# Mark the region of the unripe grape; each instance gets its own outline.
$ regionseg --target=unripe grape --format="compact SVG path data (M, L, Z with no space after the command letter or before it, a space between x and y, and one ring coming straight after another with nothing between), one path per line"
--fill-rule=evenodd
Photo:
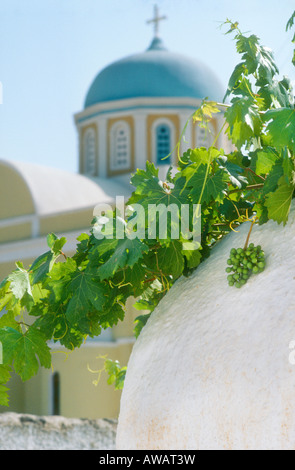
M234 285L239 288L245 284L249 278L252 273L256 274L262 272L265 267L265 262L264 253L262 250L260 245L256 246L251 242L248 247L244 249L240 247L236 249L235 248L231 249L229 258L227 261L228 267L224 270L228 273L232 272L232 274L228 275L227 278L229 286L233 286Z

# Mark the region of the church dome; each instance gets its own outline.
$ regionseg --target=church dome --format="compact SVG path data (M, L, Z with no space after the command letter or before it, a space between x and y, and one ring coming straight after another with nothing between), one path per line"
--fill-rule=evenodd
M168 51L160 38L155 37L147 50L116 61L105 68L97 75L90 87L85 100L85 108L100 103L131 98L174 97L202 99L207 97L212 100L221 101L224 95L224 91L215 74L205 65L181 54Z

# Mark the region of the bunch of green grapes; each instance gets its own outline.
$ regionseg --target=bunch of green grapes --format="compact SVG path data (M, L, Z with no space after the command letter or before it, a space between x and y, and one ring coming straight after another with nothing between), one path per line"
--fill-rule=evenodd
M228 283L231 286L235 286L238 288L245 284L252 273L256 274L262 272L265 267L265 255L260 245L256 246L252 243L246 248L236 248L231 249L229 258L227 261L228 267L226 268L226 272L229 273L227 277Z

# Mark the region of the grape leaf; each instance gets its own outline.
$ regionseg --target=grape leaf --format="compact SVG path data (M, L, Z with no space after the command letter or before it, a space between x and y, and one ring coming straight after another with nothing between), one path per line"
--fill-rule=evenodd
M193 268L197 267L200 264L202 256L200 250L184 250L183 253L186 259L188 268L192 269Z
M105 263L99 267L97 271L100 278L102 280L112 277L117 270L126 266L132 267L143 255L144 253L148 251L148 246L143 242L137 238L133 240L126 238L124 239L116 240L117 244L116 248L113 253Z
M275 192L271 193L266 196L266 200L265 204L268 209L269 218L277 221L279 225L282 221L284 226L287 223L292 197L294 190L294 186L287 183L283 175L278 182L278 187Z
M47 275L53 265L54 261L54 256L52 252L48 251L38 257L32 264L30 267L31 276L33 285L34 284L43 281Z
M59 238L54 234L52 233L47 235L47 243L50 249L50 250L41 255L34 261L30 267L30 272L33 285L34 284L44 281L48 274L51 270L56 260L61 253L62 248L66 242L66 237Z
M213 200L221 202L225 196L225 191L227 188L227 184L230 180L228 173L224 170L220 169L215 173L207 174L205 165L202 165L198 170L191 178L188 184L189 187L191 187L190 194L194 203L198 204L209 203Z
M228 96L232 93L234 89L236 89L241 79L246 71L246 67L244 62L240 62L242 63L237 64L234 69L230 77L227 88L226 93L223 99L224 102Z
M278 185L278 183L280 179L283 175L284 174L283 167L283 162L281 158L276 161L266 178L262 189L262 193L264 196L275 191Z
M105 369L109 377L107 381L108 384L114 384L115 388L115 390L120 390L123 388L125 376L126 375L127 367L125 366L121 367L119 362L118 361L114 361L110 359L106 359L105 362Z
M76 262L71 258L67 258L66 262L55 263L50 272L46 285L50 289L51 293L50 299L55 302L61 301L61 299L66 299L66 288L69 283L71 279L71 275L76 272L77 268Z
M283 148L287 145L294 153L295 149L295 109L289 108L280 108L276 109L272 109L265 112L263 119L267 123L265 131L268 135L270 139L270 144L278 148Z
M168 246L164 246L160 248L157 254L158 265L162 272L166 275L172 275L175 279L179 277L183 271L184 265L184 259L182 251L182 245L180 241L174 240Z
M0 341L2 342L3 350L3 363L8 365L12 363L17 374L19 374L23 381L26 381L36 374L39 368L39 364L46 368L50 368L51 364L51 356L49 348L42 333L32 326L24 334L10 327L6 327L1 329L0 330Z
M81 320L86 318L86 324L87 322L87 316L89 312L94 309L98 312L102 310L105 303L106 303L108 292L107 286L102 283L97 272L81 271L78 270L74 273L70 282L67 288L72 295L66 310L66 315L69 321L74 324L81 322Z
M33 297L31 287L30 281L29 274L23 267L20 262L17 266L17 270L13 271L8 277L8 279L10 282L10 289L17 300L18 299L22 299L26 293L32 297Z
M254 163L255 168L254 169L257 175L265 175L269 173L277 160L279 158L277 154L272 148L268 147L266 148L257 150L257 151L252 154L252 160L251 167Z
M15 329L20 330L20 326L15 319L15 312L11 310L8 310L7 312L1 315L0 316L0 328L7 326L9 326ZM1 365L1 361L0 363Z
M231 106L226 110L225 115L227 121L229 125L226 130L227 135L237 147L240 148L247 142L251 140L254 136L260 134L262 126L262 122L259 113L259 109L252 96L244 96L242 97L237 97L233 98Z
M9 389L4 385L10 380L10 376L11 368L0 363L0 406L9 406L9 398L8 393Z
M190 157L191 161L195 163L204 164L209 164L219 156L220 156L220 150L214 147L211 147L208 149L204 147L202 147L191 150ZM186 173L184 170L183 174L185 175Z

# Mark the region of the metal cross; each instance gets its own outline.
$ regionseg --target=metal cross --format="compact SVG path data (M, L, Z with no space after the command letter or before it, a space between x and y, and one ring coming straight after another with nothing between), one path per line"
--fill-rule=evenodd
M159 29L159 23L162 19L163 20L168 18L165 16L159 16L159 13L157 5L154 5L154 18L151 19L147 21L148 25L150 23L154 23L154 31L155 37L158 37Z

